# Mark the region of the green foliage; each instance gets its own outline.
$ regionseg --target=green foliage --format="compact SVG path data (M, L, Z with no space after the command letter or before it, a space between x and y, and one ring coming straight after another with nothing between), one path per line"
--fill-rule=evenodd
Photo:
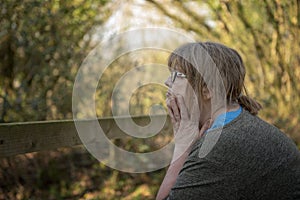
M148 85L142 85L143 79L152 79L148 77L155 76L160 76L160 80L165 80L168 74L164 73L155 65L146 69L141 66L151 63L161 64L165 64L167 59L168 54L166 53L158 52L154 50L144 50L142 51L137 51L131 52L118 58L119 55L116 53L117 60L116 58L103 73L98 83L96 94L96 112L98 117L103 117L112 116L112 107L114 106L121 116L124 109L129 109L130 115L146 115L150 114L150 108L155 104L163 106L161 107L166 107L165 100L166 87L158 84L149 83ZM123 77L125 80L122 88L116 87L118 83ZM135 90L130 92L127 86L135 86ZM129 102L125 102L124 96L130 95ZM132 72L132 76L124 78L127 72ZM112 93L115 92L115 96L113 100ZM137 69L138 67L142 68Z
M80 199L85 200L90 199L123 199L127 200L138 199L154 199L161 181L164 175L165 171L161 170L155 172L139 174L122 173L107 167L96 160L81 148L73 149L62 149L55 151L41 152L33 154L21 155L17 157L0 159L0 199L47 199L51 200L66 199Z
M93 46L91 42L94 28L104 23L111 14L112 10L104 0L68 0L64 1L52 0L5 0L1 2L0 17L0 122L44 120L72 118L71 101L74 78L81 63ZM219 1L215 0L201 1L179 1L163 2L149 0L158 10L178 27L193 33L198 39L219 41L235 48L241 53L247 68L247 82L249 93L263 103L265 108L261 114L266 119L280 128L299 142L300 100L300 67L300 44L299 37L300 33L299 0L287 0ZM60 151L56 156L43 155L39 158L1 160L0 187L9 198L27 199L31 198L50 199L79 198L86 199L153 199L164 175L164 170L147 174L125 174L110 169L89 158L88 164L84 164L84 159L78 156L66 159ZM112 116L112 92L118 80L127 72L137 66L152 62L165 63L167 55L157 55L145 51L144 53L137 53L132 56L123 56L115 60L105 72L98 84L96 95L96 110L98 117ZM151 102L165 106L164 99L166 89L161 86L145 85L132 92L129 111L133 115L148 114ZM112 141L124 149L135 152L148 152L156 148L157 140L152 138L131 140L127 139ZM158 138L160 145L168 143L170 138ZM128 81L136 82L141 77L135 76ZM125 108L121 100L118 109ZM119 91L121 97L127 91ZM146 75L154 72L145 72Z
M0 66L0 122L41 120L71 118L71 99L73 82L78 68L83 59L90 49L90 44L92 28L104 22L110 14L108 10L103 6L107 1L79 0L71 0L63 1L51 0L47 1L41 0L26 0L21 3L16 0L6 0L1 3L0 22L0 57L1 61Z

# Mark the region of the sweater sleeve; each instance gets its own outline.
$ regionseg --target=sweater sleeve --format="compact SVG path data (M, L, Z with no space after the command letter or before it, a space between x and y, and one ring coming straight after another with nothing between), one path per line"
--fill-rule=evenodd
M166 199L170 200L173 199L199 199L203 200L216 199L223 199L223 195L230 191L224 191L229 189L234 190L233 186L228 187L228 181L230 178L229 173L220 168L220 163L204 158L199 158L199 150L202 144L202 139L199 142L195 144L184 165L179 174L175 184L171 190L168 197Z

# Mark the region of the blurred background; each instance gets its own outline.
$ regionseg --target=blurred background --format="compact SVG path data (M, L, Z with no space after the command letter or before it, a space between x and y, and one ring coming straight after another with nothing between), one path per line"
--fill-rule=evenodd
M119 0L106 1L102 0L2 0L0 10L0 123L59 120L72 119L72 94L74 81L79 68L84 59L98 43L123 31L147 27L163 27L180 32L195 40L220 42L238 50L242 56L247 70L246 82L250 96L258 100L264 107L259 116L281 129L298 144L300 144L299 124L300 112L300 0L294 0L218 0L197 1ZM153 199L165 174L165 169L147 173L133 174L120 172L107 167L88 154L81 145L73 148L62 148L52 151L37 152L10 157L0 158L0 199ZM117 59L105 70L98 84L96 95L96 113L99 118L112 116L112 92L115 85L124 74L133 68L148 63L166 63L168 52L148 51L134 53ZM152 104L164 105L166 88L161 85L145 85L136 90L132 95L130 101L130 115L147 115ZM126 140L113 142L125 149L141 152L151 151L153 147L145 145L142 140ZM172 46L171 39L163 37L158 41ZM160 75L167 78L167 74ZM164 142L169 141L168 137Z

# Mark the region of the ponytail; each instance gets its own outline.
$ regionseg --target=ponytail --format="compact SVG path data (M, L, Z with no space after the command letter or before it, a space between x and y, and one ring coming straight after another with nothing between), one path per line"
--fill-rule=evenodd
M260 103L259 103L255 100L245 95L241 95L237 100L240 105L245 109L251 113L253 115L257 115L259 110L263 108L262 107Z

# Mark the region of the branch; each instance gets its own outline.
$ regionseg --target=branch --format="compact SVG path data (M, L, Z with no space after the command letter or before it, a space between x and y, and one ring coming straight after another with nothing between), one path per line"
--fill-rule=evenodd
M262 45L260 45L258 41L259 41L258 37L255 32L253 27L251 25L247 20L244 14L244 11L243 6L242 6L240 1L238 1L237 4L238 9L237 14L241 21L244 25L247 31L248 29L253 38L254 42L254 46L258 56L259 60L263 60L265 57L265 52L264 54ZM262 70L264 74L264 77L266 73L264 68L262 66Z
M163 15L167 16L173 20L181 25L183 29L184 29L188 31L192 31L200 35L204 35L203 32L203 30L207 30L207 28L205 26L205 24L198 24L202 26L201 27L197 27L193 26L191 22L187 22L182 19L182 18L177 15L171 14L163 5L162 7L162 3L159 3L154 0L149 0L146 2L152 3L158 10L162 12ZM187 15L190 16L190 13L186 13L186 11L190 11L186 9L185 10L181 10ZM204 28L204 29L201 28L205 27Z
M201 17L187 7L185 3L184 5L184 2L177 0L174 2L177 3L182 10L183 11L195 21L202 25L208 32L211 32L212 31L211 27L208 26L205 22L204 18L202 17Z

